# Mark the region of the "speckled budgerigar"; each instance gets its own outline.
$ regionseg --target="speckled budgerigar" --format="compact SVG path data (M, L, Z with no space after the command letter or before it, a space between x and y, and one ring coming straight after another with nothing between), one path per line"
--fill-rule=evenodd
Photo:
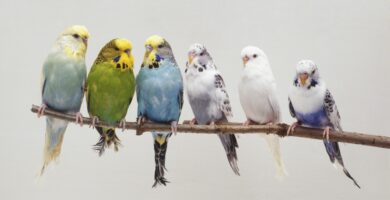
M243 61L244 67L242 75L239 84L239 92L240 102L248 120L243 125L258 124L275 124L280 122L280 110L276 94L276 83L267 57L263 51L257 47L249 46L243 49L241 53L241 57ZM281 157L279 136L272 134L262 135L266 139L274 158L277 171L277 177L281 178L285 176L286 172L283 161Z
M119 38L110 41L102 48L91 69L88 75L86 87L86 91L87 107L89 114L93 119L93 127L98 119L114 126L118 123L124 128L125 124L125 118L129 106L133 97L135 89L135 77L133 71L133 67L134 61L132 53L132 45L127 39ZM103 154L106 147L110 147L113 143L116 152L120 143L119 139L116 135L114 127L110 128L102 127L95 127L100 135L100 139L95 146L95 150L99 151L99 155Z
M186 83L186 88L190 105L195 116L191 123L205 125L205 124L214 125L214 124L228 121L228 117L233 116L228 94L225 87L225 84L221 75L217 69L211 56L204 45L196 43L190 46L188 53L187 67L185 71ZM218 134L223 146L230 165L235 174L239 175L239 169L237 163L237 157L236 148L238 148L237 140L234 134Z
M87 48L87 43L89 36L88 30L83 26L75 25L68 28L59 36L54 45L43 66L42 77L42 105L38 111L38 116L42 116L46 107L60 112L76 114L76 122L82 124L82 117L79 111L82 103L84 86L86 77L85 55ZM46 117L46 134L44 150L44 163L41 171L41 175L49 163L57 158L60 153L65 131L68 125L67 121L50 117Z
M164 186L168 182L164 176L166 152L169 138L173 132L175 133L177 129L177 125L183 104L183 83L181 73L175 59L170 45L165 39L160 36L155 35L148 38L145 43L146 52L145 53L142 65L136 80L137 86L138 116L137 121L140 127L147 120L157 123L170 124L172 132L153 132L155 157L155 163L156 165L154 178L155 180L154 187L158 184L163 184Z
M295 78L289 94L289 107L292 117L296 118L298 121L289 127L288 134L293 134L294 128L298 125L324 129L323 133L326 139L323 141L327 152L332 163L338 163L342 168L345 175L353 181L356 186L360 188L359 184L357 182L351 175L345 167L339 146L337 142L329 141L330 128L336 131L342 131L340 120L340 115L332 95L328 89L323 79L320 77L317 65L312 60L300 60L297 65Z

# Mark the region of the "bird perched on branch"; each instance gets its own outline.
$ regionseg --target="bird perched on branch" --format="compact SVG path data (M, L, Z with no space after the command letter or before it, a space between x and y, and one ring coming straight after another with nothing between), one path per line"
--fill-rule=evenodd
M101 120L106 122L114 126L119 122L121 127L125 128L125 118L129 106L133 97L135 89L135 78L133 70L134 59L132 53L132 45L127 39L119 38L110 41L102 48L89 73L87 80L86 95L87 103L87 107L89 114L93 119L93 126L95 126L96 121ZM120 144L120 140L116 135L114 127L110 128L102 127L95 127L100 135L100 139L95 146L95 148L101 156L104 152L105 148L114 145L114 150L117 151Z
M338 143L336 142L329 141L330 128L336 131L342 131L340 120L340 116L334 100L324 81L320 78L319 71L316 64L310 60L302 60L297 63L296 74L289 96L289 108L292 116L298 120L288 129L288 134L293 134L294 128L298 125L302 125L317 128L324 128L323 134L325 139L324 144L327 152L332 163L336 162L341 165L346 176L352 180L356 186L361 188L345 167L343 161Z
M232 117L232 111L229 99L223 79L216 67L209 53L203 44L194 44L189 47L187 66L185 72L187 93L190 104L195 117L191 122L193 124L197 124L206 125L204 124L214 125L215 123L226 122L228 121L228 117ZM238 148L238 144L234 134L218 134L219 137L222 143L228 159L229 163L235 174L239 175L239 169L237 163L237 157L236 148Z
M57 39L50 53L44 62L42 74L42 105L38 111L38 117L44 114L46 107L56 111L67 113L76 113L76 123L82 124L82 116L79 111L82 103L84 86L86 75L85 55L87 48L87 43L89 36L88 30L83 26L75 25L66 29ZM50 162L58 157L60 153L64 135L68 122L64 120L58 119L51 117L46 117L46 134L44 150L44 163L41 171L41 175Z
M258 124L275 124L280 122L280 110L278 101L276 95L276 83L267 57L263 51L257 47L249 46L242 49L241 56L244 64L244 68L239 85L239 95L241 104L248 120L243 125ZM269 134L264 136L274 157L276 168L277 166L277 177L282 178L287 174L284 165L284 163L281 157L279 140L279 136L273 134Z
M158 184L166 185L168 181L164 176L165 166L165 162L168 140L172 133L176 133L177 129L177 125L183 104L183 83L181 73L173 54L171 47L167 41L163 38L161 36L153 35L146 40L145 45L146 50L141 68L136 80L137 86L138 115L137 122L140 127L145 121L149 120L156 123L171 124L171 132L153 132L155 157L155 163L156 165L154 179L155 179L154 188Z

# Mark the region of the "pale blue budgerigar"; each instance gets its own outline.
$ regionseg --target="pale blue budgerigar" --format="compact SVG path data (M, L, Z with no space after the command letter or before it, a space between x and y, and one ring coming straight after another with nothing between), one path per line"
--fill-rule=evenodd
M166 185L168 181L164 176L166 151L167 151L168 140L172 133L176 133L177 129L177 125L183 104L183 82L180 70L176 62L171 48L168 42L160 36L155 35L148 38L145 43L146 51L142 65L136 79L136 87L138 106L138 116L137 121L140 127L147 120L157 123L170 124L172 132L153 132L155 157L155 163L156 165L154 179L155 179L154 188L158 184Z
M188 52L188 56L187 67L185 71L186 83L186 88L190 105L195 116L195 117L191 122L191 124L197 124L204 125L208 124L212 126L219 123L228 121L228 117L232 117L232 111L229 99L223 79L216 67L211 56L204 45L195 43L196 44L191 45ZM238 148L237 140L234 134L218 134L219 137L222 143L230 165L233 171L237 175L239 175L239 169L237 163L237 157L236 148Z
M56 41L43 65L42 78L42 105L38 111L38 117L43 115L45 109L48 108L59 112L76 114L76 123L82 124L82 116L79 112L84 94L84 86L86 78L86 73L85 56L89 35L88 30L83 26L75 25L68 28L60 35ZM46 133L44 151L44 160L41 175L50 162L58 157L60 153L64 135L68 122L64 120L58 119L51 117L46 117Z
M327 88L324 80L320 77L317 65L312 60L300 60L297 65L295 78L289 94L289 108L292 116L298 120L288 129L288 134L293 134L294 128L298 125L324 129L323 134L326 139L323 141L331 162L335 164L336 161L342 168L346 176L352 180L357 187L360 187L356 180L353 178L345 167L339 146L337 142L329 141L330 128L336 131L342 131L340 120L340 115L332 95Z

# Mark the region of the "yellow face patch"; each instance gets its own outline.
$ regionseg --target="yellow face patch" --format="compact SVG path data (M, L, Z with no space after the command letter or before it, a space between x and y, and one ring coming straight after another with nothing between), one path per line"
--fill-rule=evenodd
M88 39L90 36L88 31L86 27L79 25L76 25L72 26L65 30L66 31L62 34L65 35L69 35L78 34L81 38Z
M112 59L112 63L115 67L116 68L121 69L121 71L125 71L129 69L132 70L133 68L134 63L134 59L131 53L132 47L132 46L129 40L123 38L119 38L114 41L116 50L117 50L119 54L120 55Z

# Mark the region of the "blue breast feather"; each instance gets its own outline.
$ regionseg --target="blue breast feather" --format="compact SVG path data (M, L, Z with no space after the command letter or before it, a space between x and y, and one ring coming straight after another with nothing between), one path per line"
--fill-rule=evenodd
M78 112L81 106L82 101L83 97L83 85L85 81L86 77L86 69L84 61L79 61L81 62L66 60L58 60L57 59L55 63L52 59L48 59L44 65L44 81L42 91L43 104L44 103L51 108L59 111L72 112Z
M322 108L317 111L310 113L302 113L296 112L296 117L298 120L299 121L303 123L303 125L307 125L309 126L321 128L325 126L329 125L329 121L324 108Z
M142 67L137 78L137 90L138 112L138 116L143 116L154 122L163 123L168 123L179 120L181 109L180 100L183 89L183 83L180 70L174 63L165 61L161 64L159 68L154 68L150 69L147 67Z

